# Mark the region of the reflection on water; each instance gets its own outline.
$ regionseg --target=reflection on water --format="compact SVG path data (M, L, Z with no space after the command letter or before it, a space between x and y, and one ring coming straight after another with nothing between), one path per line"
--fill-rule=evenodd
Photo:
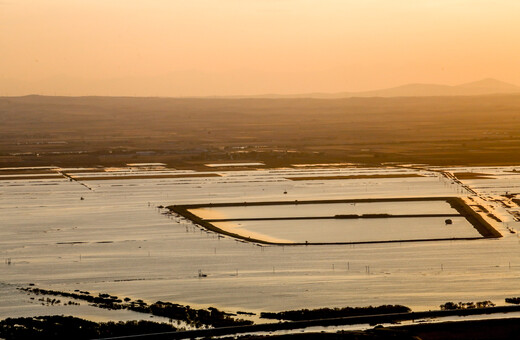
M92 190L66 179L0 180L0 284L25 285L33 282L40 288L68 291L79 289L154 302L158 300L203 307L213 306L228 311L275 311L304 308L401 304L417 309L432 309L447 301L466 301L489 300L501 305L505 297L518 296L518 278L520 274L520 244L516 234L510 234L499 224L503 239L489 240L313 247L261 247L204 232L189 222L164 215L155 206L173 204L362 198L454 196L461 192L459 187L438 177L402 178L324 181L320 183L293 182L282 179L287 174L301 171L287 169L227 172L218 178L108 180L88 182ZM24 295L14 295L13 289L0 289L0 318L42 314L42 309ZM375 173L377 169L342 169L335 171L344 174L367 172ZM67 313L80 316L88 313L72 308ZM510 185L520 185L520 176L515 176ZM198 278L198 269L207 274L205 278ZM318 175L321 170L304 170ZM10 265L3 262L7 257L13 261ZM517 222L506 220L511 226L516 227Z
M352 214L362 215L363 214L391 214L395 215L410 214L452 214L457 213L446 201L411 201L409 202L385 202L363 203L337 203L315 204L272 205L256 206L242 206L202 208L189 210L194 214L205 219L218 219L231 218L235 219L244 218L275 217L303 217L345 215Z
M274 242L282 242L287 239L291 242L331 243L346 242L358 242L404 240L440 239L481 237L478 231L463 217L451 218L454 224L446 226L444 218L436 217L422 217L420 218L356 219L299 220L249 221L223 222L213 222L214 225L222 229L242 235L246 237L265 239L262 235L268 235L270 240Z

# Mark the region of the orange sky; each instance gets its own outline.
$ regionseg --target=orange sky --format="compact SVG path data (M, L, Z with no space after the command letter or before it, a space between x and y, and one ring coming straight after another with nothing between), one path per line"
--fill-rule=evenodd
M520 1L516 0L170 0L0 0L0 95L20 95L25 94L174 96L357 91L395 86L411 82L455 84L491 77L520 85Z

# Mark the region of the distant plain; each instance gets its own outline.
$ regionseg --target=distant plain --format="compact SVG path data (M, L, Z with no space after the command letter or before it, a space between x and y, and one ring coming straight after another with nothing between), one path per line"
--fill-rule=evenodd
M302 163L348 162L370 164L390 162L426 163L434 165L520 164L520 95L488 95L485 96L319 99L228 99L97 97L51 97L33 96L0 98L0 167L36 165L77 166L116 166L140 162L162 162L172 167L189 169L206 167L202 164L218 162L264 162L266 167L276 167Z

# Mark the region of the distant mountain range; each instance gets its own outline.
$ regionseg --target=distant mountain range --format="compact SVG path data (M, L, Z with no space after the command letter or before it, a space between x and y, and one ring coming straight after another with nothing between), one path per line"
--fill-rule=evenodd
M165 75L164 77L118 78L107 80L67 77L64 76L46 79L33 83L26 83L0 78L0 96L6 96L29 94L26 92L45 95L86 96L131 96L178 97L170 94L182 91L185 85L187 93L191 92L201 84L208 83L209 76L202 76L193 78L186 74L181 74L178 79L191 79L191 81L179 86L179 80L171 75ZM435 84L409 84L390 88L359 92L315 93L243 95L183 95L184 98L307 98L330 99L361 97L414 97L437 96L464 96L506 94L520 94L520 87L494 79L488 78L479 81L452 86Z
M289 95L280 95L272 94L248 96L232 96L236 98L242 97L265 98L336 98L365 97L413 97L436 96L465 96L520 93L520 87L518 86L490 78L454 86L433 84L409 84L391 88L377 90L358 92L322 93L309 93Z

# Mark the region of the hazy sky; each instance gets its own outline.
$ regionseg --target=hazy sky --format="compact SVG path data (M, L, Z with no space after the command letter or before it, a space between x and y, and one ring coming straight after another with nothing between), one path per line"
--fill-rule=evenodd
M456 84L492 77L520 85L520 0L0 0L0 95L15 95L31 93L73 95L151 95L174 96L357 91L395 86L410 82Z

